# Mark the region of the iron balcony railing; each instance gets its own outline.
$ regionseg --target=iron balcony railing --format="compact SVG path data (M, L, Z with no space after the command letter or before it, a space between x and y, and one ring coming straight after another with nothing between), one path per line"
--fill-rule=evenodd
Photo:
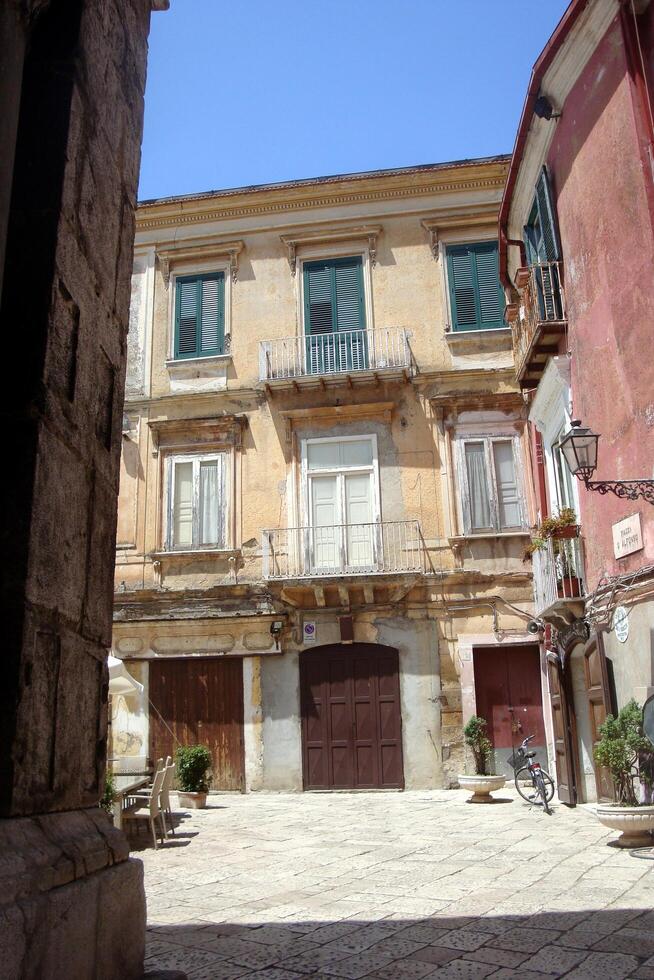
M550 324L551 328L557 328L566 321L565 296L562 283L562 263L557 261L537 263L529 267L526 281L521 287L521 302L517 317L513 324L512 336L515 361L518 378L524 373L533 351L534 346Z
M260 342L260 380L268 381L369 371L374 372L391 369L411 371L412 361L407 332L401 328L386 328L377 330L356 330L298 336Z
M422 540L418 520L347 524L323 527L299 527L266 530L262 531L263 549L263 575L265 580L281 580L346 576L415 573L424 571Z
M585 595L584 580L584 561L582 540L579 536L570 538L547 538L543 548L533 552L533 584L536 616L540 616L553 607L562 600L582 599Z

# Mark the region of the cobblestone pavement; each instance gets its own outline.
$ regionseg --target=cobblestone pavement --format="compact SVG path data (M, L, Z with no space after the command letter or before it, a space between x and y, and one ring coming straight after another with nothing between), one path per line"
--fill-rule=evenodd
M178 838L155 851L142 845L138 855L144 859L149 920L146 970L184 970L192 980L300 980L376 978L380 980L466 980L476 978L535 980L563 976L577 980L654 979L654 848L629 852L606 845L617 835L605 832L589 809L557 806L551 818L518 800L494 805L468 805L462 791L361 794L213 795L208 810L186 813L177 829Z

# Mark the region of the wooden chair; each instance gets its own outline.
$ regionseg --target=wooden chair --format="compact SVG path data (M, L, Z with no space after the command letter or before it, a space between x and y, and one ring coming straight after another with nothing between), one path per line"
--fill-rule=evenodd
M125 823L130 820L147 820L150 824L155 850L158 846L156 826L158 817L161 828L161 836L164 841L166 834L166 830L161 807L161 791L165 774L165 769L160 769L155 774L152 789L148 796L129 804L122 812L122 819Z

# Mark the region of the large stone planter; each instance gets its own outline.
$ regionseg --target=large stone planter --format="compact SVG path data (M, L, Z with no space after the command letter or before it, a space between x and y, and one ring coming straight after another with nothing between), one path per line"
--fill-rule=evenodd
M179 806L191 809L198 809L206 807L207 793L178 791Z
M634 807L626 807L613 804L598 804L596 810L598 818L603 825L611 829L621 831L621 835L616 841L612 842L616 846L630 848L654 846L654 837L652 833L654 829L654 805L650 805Z
M468 802L475 803L492 803L493 799L490 795L492 791L499 790L504 786L507 778L503 775L460 775L457 777L460 788L470 790L474 793Z

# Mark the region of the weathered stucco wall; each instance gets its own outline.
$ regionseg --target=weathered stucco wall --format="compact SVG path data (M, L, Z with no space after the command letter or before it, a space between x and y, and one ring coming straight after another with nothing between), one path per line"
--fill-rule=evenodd
M653 215L648 205L647 184L652 179L642 164L631 84L617 18L569 94L547 159L552 172L565 269L572 370L572 391L575 416L601 435L597 479L653 478L654 472L654 362L650 356L654 305L654 292L651 287L654 264ZM603 571L618 575L654 560L654 509L643 501L630 502L579 490L590 587L594 587ZM611 524L637 512L641 515L644 550L618 561L613 558Z

